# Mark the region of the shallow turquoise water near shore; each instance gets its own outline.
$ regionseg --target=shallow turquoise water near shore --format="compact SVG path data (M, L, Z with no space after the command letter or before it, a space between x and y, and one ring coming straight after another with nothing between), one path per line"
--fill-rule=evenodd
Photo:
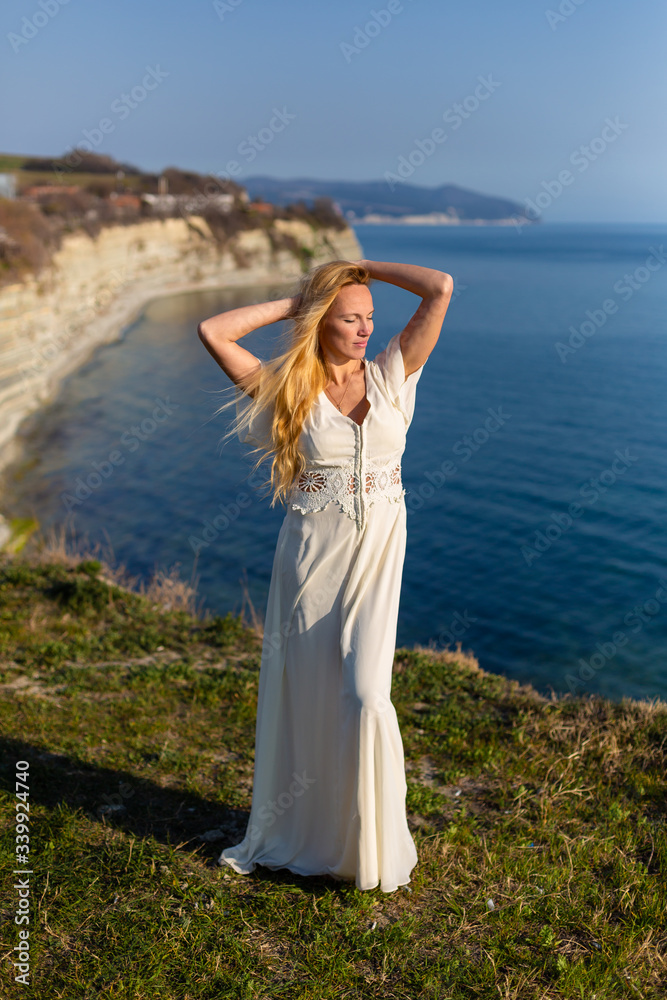
M357 233L366 258L419 263L449 271L455 278L455 294L438 344L421 377L403 465L408 511L408 539L397 643L462 644L477 655L483 667L549 689L667 698L667 392L667 339L667 226L544 225L529 227L358 226ZM196 562L200 594L212 611L240 610L244 573L255 608L263 615L282 508L273 508L246 479L252 465L237 440L218 447L229 417L210 418L231 385L196 338L197 320L244 302L288 293L285 285L249 290L191 293L153 301L116 344L107 345L65 383L57 401L30 422L23 473L11 483L4 507L15 515L35 514L45 528L73 517L77 534L112 545L116 558L140 577L179 561L182 576L189 578L195 554L189 540L226 510L229 527L211 530ZM411 316L419 300L406 291L378 282L373 285L377 319L367 356L374 357ZM249 334L243 345L268 358L280 324ZM66 499L95 471L94 486L80 503Z

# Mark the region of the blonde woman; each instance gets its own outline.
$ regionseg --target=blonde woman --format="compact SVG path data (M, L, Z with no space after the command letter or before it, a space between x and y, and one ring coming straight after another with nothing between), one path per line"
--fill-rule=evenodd
M400 465L414 408L416 387L425 363L437 343L453 289L452 277L435 269L393 262L337 260L315 268L302 277L296 296L229 310L202 322L197 329L203 344L235 385L236 419L231 431L260 452L258 461L272 457L269 487L286 508L275 551L264 627L257 714L252 808L243 842L223 850L218 861L246 875L258 864L304 875L325 875L354 881L361 891L380 886L386 893L408 883L418 857L406 818L406 782L402 741L390 693L406 535L406 510ZM405 328L371 359L373 302L369 286L372 278L391 283L422 297L421 303ZM270 361L262 361L237 343L249 331L282 320L290 320L288 348Z

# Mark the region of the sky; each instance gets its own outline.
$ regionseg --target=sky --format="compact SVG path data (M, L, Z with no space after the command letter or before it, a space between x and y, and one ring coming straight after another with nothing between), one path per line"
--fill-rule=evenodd
M154 172L169 166L232 177L241 184L252 175L402 182L431 186L449 183L539 207L545 222L667 222L667 130L664 123L667 92L667 5L660 0L464 0L456 4L434 0L339 0L335 2L246 0L8 0L0 13L2 110L0 152L63 156L85 140L96 151Z

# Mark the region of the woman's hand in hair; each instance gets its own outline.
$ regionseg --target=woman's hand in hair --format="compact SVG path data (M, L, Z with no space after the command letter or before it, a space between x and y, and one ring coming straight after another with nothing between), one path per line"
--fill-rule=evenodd
M291 319L295 318L298 313L302 300L301 294L297 294L291 298L291 302L287 310L285 315L285 319Z

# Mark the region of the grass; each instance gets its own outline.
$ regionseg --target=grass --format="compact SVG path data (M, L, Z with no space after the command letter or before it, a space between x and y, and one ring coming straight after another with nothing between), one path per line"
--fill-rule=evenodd
M31 160L39 158L33 155L0 153L0 172L9 172L14 173L18 184L22 187L37 184L52 184L63 183L67 185L85 187L92 183L98 183L102 180L115 183L115 177L113 173L107 173L103 174L73 170L68 170L65 162L66 152L61 157L55 156L52 158L62 164L62 174L57 174L55 170L46 169L30 170L24 170L23 165ZM123 184L125 188L140 191L143 178L140 174L125 174L123 178Z
M261 627L237 617L197 614L194 588L162 573L144 590L92 553L70 552L62 539L37 553L5 555L0 563L0 701L2 744L0 852L3 886L2 997L208 1000L223 997L274 1000L281 998L578 998L665 997L667 993L667 704L584 697L543 698L531 688L482 671L470 654L417 648L396 650L393 694L406 752L409 821L420 856L410 886L389 894L263 868L246 877L215 865L221 849L242 839L250 804ZM12 949L18 938L14 868L15 762L29 761L31 868L31 987L13 982Z

